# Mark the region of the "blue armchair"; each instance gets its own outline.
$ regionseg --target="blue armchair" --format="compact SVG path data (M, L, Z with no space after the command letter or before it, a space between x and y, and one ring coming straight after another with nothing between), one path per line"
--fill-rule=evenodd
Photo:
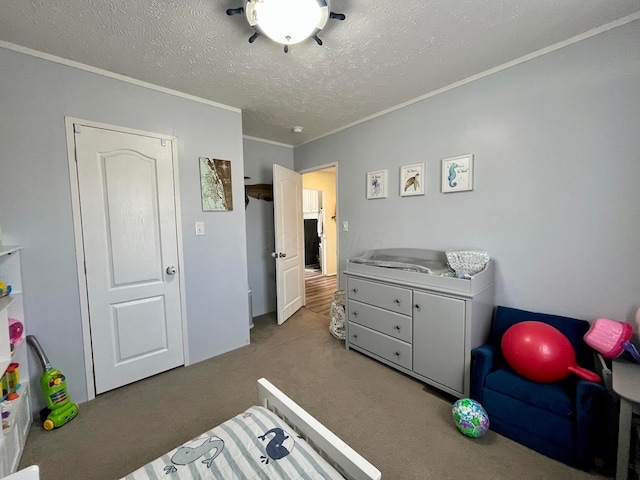
M569 465L586 470L591 469L596 453L596 433L599 426L598 406L605 398L606 388L601 384L583 380L574 375L555 383L539 383L528 380L514 372L507 364L502 355L500 345L503 334L513 324L527 320L541 321L557 328L568 338L575 350L578 364L589 369L593 367L593 352L582 339L589 327L589 322L560 316L531 312L499 306L494 311L489 343L472 350L471 397L483 405L489 416L491 429L540 453Z

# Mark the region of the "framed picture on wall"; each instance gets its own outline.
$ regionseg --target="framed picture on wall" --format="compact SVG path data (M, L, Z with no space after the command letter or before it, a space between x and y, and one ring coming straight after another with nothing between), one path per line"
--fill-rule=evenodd
M203 211L233 211L232 192L231 169L231 162L227 160L222 160L204 157L200 157L200 173L202 204Z
M367 199L387 198L387 170L377 170L379 171L368 172L367 175L367 186L366 184Z
M425 192L424 187L425 183L424 168L425 163L420 163L416 164L403 166L400 169L400 196L402 197L406 196L423 195Z
M473 154L469 154L460 156L442 159L441 187L442 193L449 193L473 190Z

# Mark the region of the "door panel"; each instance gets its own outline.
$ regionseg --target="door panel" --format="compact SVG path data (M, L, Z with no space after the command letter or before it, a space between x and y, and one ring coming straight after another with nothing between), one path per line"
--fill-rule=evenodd
M101 393L184 364L179 275L167 273L167 267L178 267L178 259L172 145L157 138L82 126L75 135L77 164L89 310L96 391Z
M158 231L158 217L157 194L155 182L155 165L153 159L143 157L135 152L119 152L104 157L104 168L105 202L107 214L107 233L114 286L135 283L162 280L161 258ZM145 222L141 219L151 219L151 222ZM133 243L136 248L129 248Z
M422 292L414 292L414 309L413 344L422 346L413 350L413 368L415 372L433 380L460 393L464 392L464 373L465 353L464 349L465 335L465 301L458 299Z
M115 361L116 365L168 350L168 336L164 297L151 297L112 305L112 315L114 343L117 348Z
M278 324L282 324L286 320L304 305L304 247L302 204L302 175L275 164L273 168L274 194L274 223L276 252L274 252L276 264L277 316Z

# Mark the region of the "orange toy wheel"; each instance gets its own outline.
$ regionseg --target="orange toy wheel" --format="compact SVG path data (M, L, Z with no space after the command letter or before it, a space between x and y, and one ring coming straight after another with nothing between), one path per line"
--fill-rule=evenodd
M46 431L50 431L54 429L55 426L53 421L49 419L48 419L43 422L43 427Z

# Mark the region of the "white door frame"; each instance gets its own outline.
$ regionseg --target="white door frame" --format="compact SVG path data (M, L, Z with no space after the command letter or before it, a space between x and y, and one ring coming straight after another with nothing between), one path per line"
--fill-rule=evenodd
M328 168L333 167L335 168L336 204L336 257L336 275L338 282L337 288L340 289L340 267L339 256L340 234L341 230L339 221L340 217L339 210L339 189L338 162L334 162L325 164L297 171L302 175L319 171Z
M89 127L106 129L129 134L148 136L171 141L172 146L174 186L177 240L179 268L178 273L181 287L180 292L184 358L185 366L190 365L189 356L187 330L186 303L184 290L185 280L182 266L184 266L178 171L177 138L173 136L133 129L69 117L65 117L65 123L71 192L73 224L75 241L81 318L87 389L87 400L95 399L96 393L93 363L86 273L84 267L84 247L82 238L82 227L79 190L75 151L74 124L79 124Z

